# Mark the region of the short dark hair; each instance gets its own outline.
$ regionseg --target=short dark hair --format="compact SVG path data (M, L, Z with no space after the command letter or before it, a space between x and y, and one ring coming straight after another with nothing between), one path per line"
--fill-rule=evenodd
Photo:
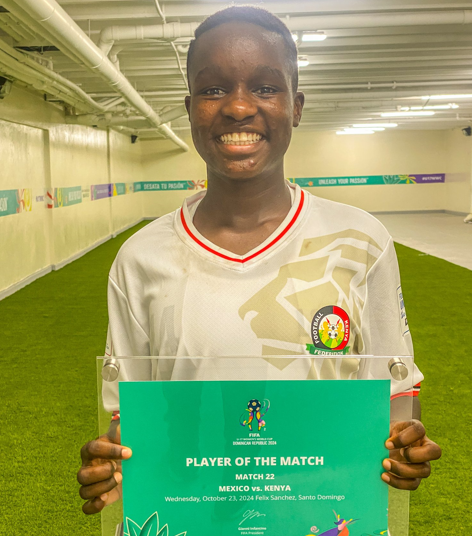
M276 33L282 37L284 41L289 63L292 68L292 88L295 94L298 88L298 56L297 47L290 31L284 23L276 16L264 9L252 6L232 6L219 11L205 19L198 27L195 32L195 37L190 44L187 57L187 78L189 78L189 68L194 54L197 41L202 34L224 23L239 22L243 22L257 25L269 31Z

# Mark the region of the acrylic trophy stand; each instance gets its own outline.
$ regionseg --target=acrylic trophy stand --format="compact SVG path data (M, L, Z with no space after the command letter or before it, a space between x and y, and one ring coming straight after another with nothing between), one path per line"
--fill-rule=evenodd
M113 415L104 409L102 393L116 387L120 381L172 381L176 379L187 381L222 381L281 380L287 379L296 380L315 381L319 378L340 382L375 379L389 380L396 392L413 387L413 377L414 363L413 357L404 357L338 356L309 356L222 357L218 358L196 357L97 357L99 435L106 434ZM388 509L388 533L380 532L371 535L363 532L361 536L374 536L379 533L388 536L409 536L409 492L397 490L389 486ZM101 514L102 536L124 536L122 500L106 507ZM402 397L402 406L400 420L411 420L413 413L413 397ZM283 367L284 360L297 361L292 377L280 378L280 371ZM358 373L349 372L356 368L351 367L354 359L358 364ZM348 529L351 536L358 534L354 525ZM201 536L198 531L186 536ZM219 536L219 534L210 534L205 531L205 536ZM343 366L347 359L350 363L349 367ZM333 372L326 377L327 368ZM327 360L329 366L322 366ZM307 375L309 368L311 373Z

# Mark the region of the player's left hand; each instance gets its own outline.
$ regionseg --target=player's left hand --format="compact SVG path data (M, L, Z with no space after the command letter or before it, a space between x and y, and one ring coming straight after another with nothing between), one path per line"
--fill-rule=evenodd
M430 461L439 459L442 453L440 447L426 436L424 425L418 420L392 422L389 438L384 445L390 450L389 457L383 461L383 468L387 471L381 475L382 479L392 487L404 490L414 490L418 488L423 478L429 477L431 472Z

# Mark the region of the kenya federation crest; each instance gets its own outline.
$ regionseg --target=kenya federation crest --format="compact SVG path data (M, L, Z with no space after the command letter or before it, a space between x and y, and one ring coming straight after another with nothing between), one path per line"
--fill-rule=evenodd
M311 326L311 336L313 341L313 345L306 345L309 352L314 355L347 354L349 348L347 347L350 335L350 320L348 314L341 308L337 306L325 306L316 312L313 318Z

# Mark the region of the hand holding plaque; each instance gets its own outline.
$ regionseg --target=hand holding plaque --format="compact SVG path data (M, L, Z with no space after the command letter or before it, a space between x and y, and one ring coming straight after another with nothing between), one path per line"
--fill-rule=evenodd
M119 422L115 421L110 425L109 431L95 440L89 442L83 446L81 450L82 466L78 473L77 478L82 486L79 493L82 499L87 500L82 509L85 514L94 514L99 512L107 505L119 500L122 494L121 487L122 478L121 469L121 460L130 458L132 454L130 449L121 446L121 431Z

